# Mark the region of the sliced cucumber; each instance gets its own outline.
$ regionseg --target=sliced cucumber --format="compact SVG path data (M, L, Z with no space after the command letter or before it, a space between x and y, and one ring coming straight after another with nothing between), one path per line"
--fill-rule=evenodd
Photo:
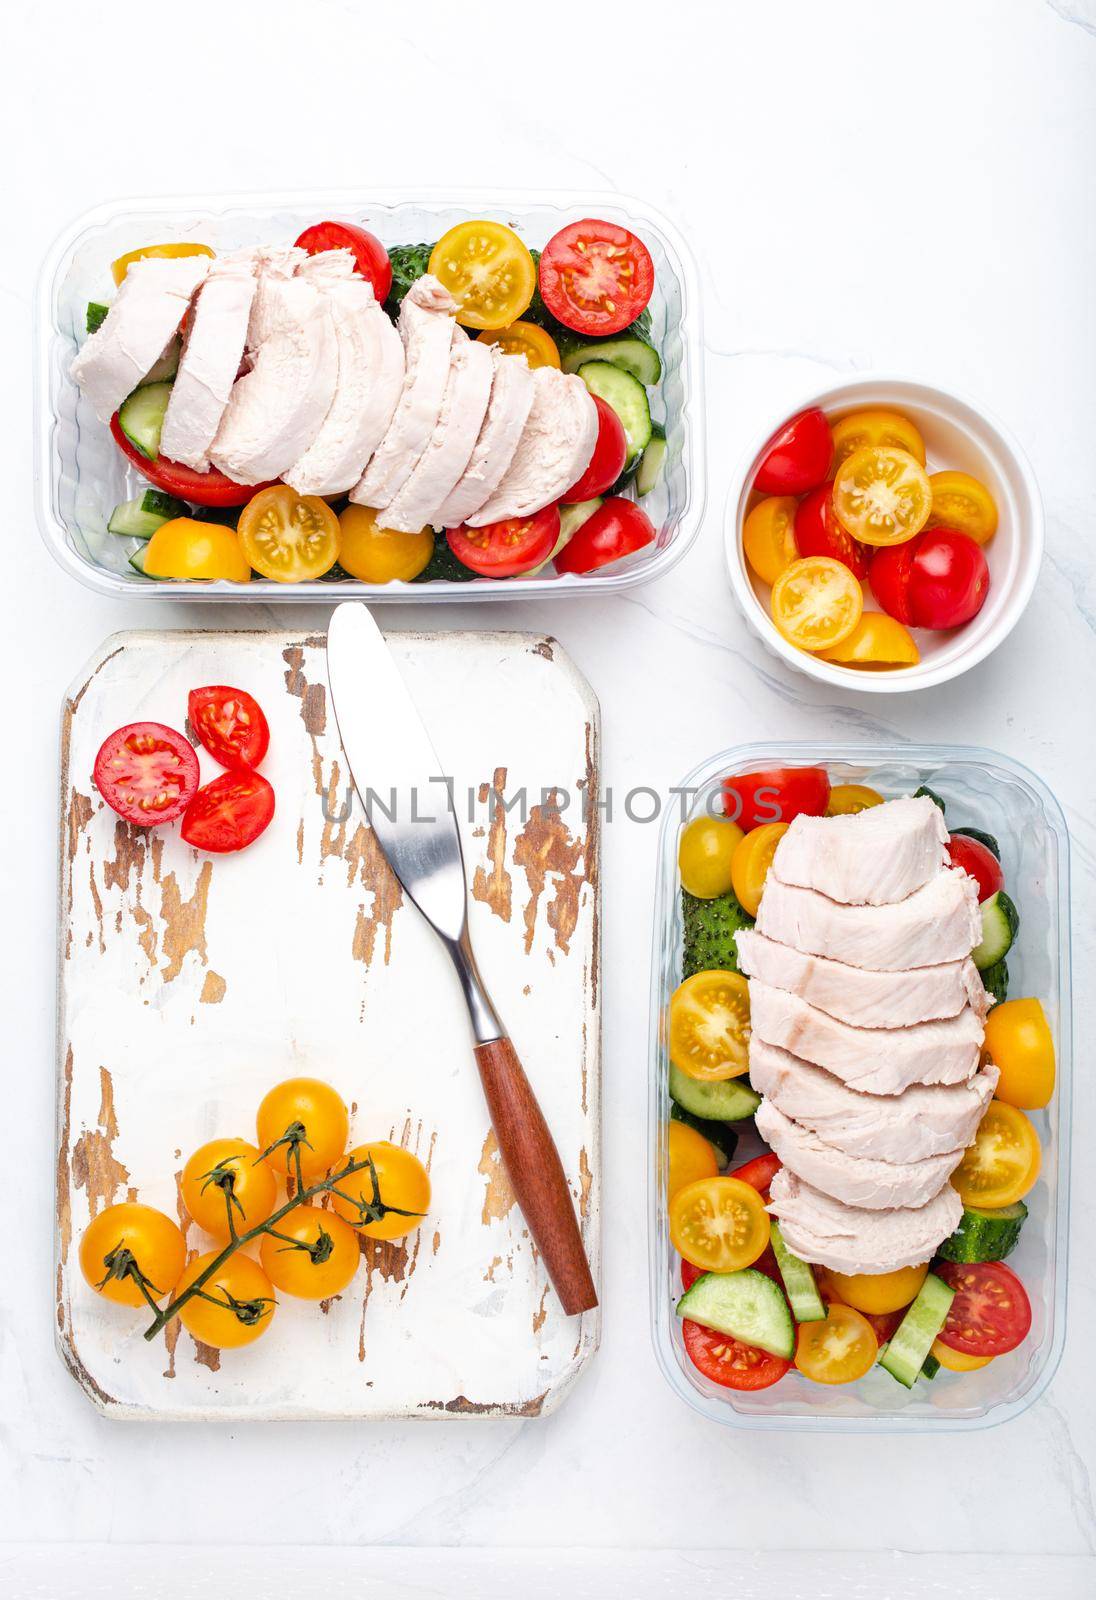
M143 385L135 390L122 404L118 414L119 425L130 442L147 457L153 460L157 458L162 427L172 388L168 381Z
M778 1286L767 1275L752 1269L737 1272L704 1274L677 1302L677 1314L778 1357L791 1360L795 1346L795 1326L786 1301Z
M141 387L173 379L177 373L182 351L182 342L179 336L175 336L165 350L142 380Z
M743 1077L715 1082L704 1082L690 1078L671 1064L669 1074L670 1097L687 1111L700 1118L725 1122L737 1122L753 1115L761 1100L761 1096L755 1092Z
M602 497L592 499L560 507L560 531L555 545L546 560L523 575L530 577L544 570L566 546L577 532L603 503Z
M880 1363L893 1377L907 1388L911 1388L921 1372L933 1342L944 1326L955 1292L941 1279L930 1272L925 1279L921 1289L886 1348Z
M92 301L88 303L86 310L86 331L89 336L97 331L102 324L108 314L110 307L105 304Z
M723 1122L697 1116L675 1103L671 1106L671 1119L690 1127L703 1136L714 1148L722 1166L726 1166L734 1154L737 1144L737 1133L729 1126Z
M648 343L636 337L619 337L588 343L567 344L561 353L563 370L568 373L577 373L583 365L593 362L606 362L628 373L645 386L657 385L662 375L662 363L657 351Z
M1001 858L1000 847L996 837L989 833L976 828L955 828L951 830L952 835L961 835L972 839L984 845L999 862Z
M933 790L927 786L922 785L914 793L914 798L923 797L929 797L938 807L942 813L946 813L946 806L944 800Z
M788 1249L777 1222L772 1220L770 1232L770 1240L781 1275L792 1314L797 1323L801 1323L825 1320L827 1312L817 1288L811 1267Z
M987 993L993 997L993 1003L989 1009L1007 999L1009 984L1009 973L1007 962L1003 959L981 971L980 975Z
M147 556L147 543L143 543L128 557L128 564L138 575L144 578L153 576L146 571L145 563Z
M984 971L1002 960L1012 947L1019 925L1019 915L1013 902L1004 890L1000 890L981 905L982 941L972 953L972 959L980 971Z
M639 497L643 497L655 488L663 470L667 449L667 444L665 431L661 424L653 423L651 438L640 460L636 477L636 486Z
M925 1379L930 1381L935 1378L940 1369L941 1365L937 1357L930 1353L926 1357L921 1370L920 1376Z
M953 1234L940 1245L937 1253L944 1259L956 1262L971 1263L1002 1260L1010 1254L1017 1244L1028 1209L1021 1200L993 1211L965 1205L959 1226Z
M108 531L116 535L146 540L167 521L189 515L188 508L181 500L157 490L149 490L140 496L116 506L108 523Z
M587 361L579 369L579 375L591 393L599 397L615 411L623 426L627 442L626 466L639 457L646 448L652 435L652 422L645 386L628 372L603 360Z

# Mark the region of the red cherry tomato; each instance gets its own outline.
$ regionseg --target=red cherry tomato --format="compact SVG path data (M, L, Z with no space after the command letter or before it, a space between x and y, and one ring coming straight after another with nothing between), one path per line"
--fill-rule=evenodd
M705 1275L704 1270L683 1259L681 1259L680 1273L683 1289L687 1290L701 1277Z
M110 430L116 443L130 464L156 487L176 497L196 505L230 507L244 505L268 484L244 485L234 482L215 469L200 473L183 464L174 462L162 456L152 460L139 451L123 433L116 413L111 419Z
M768 1388L780 1380L789 1370L792 1363L718 1333L688 1319L683 1319L682 1332L686 1351L692 1363L705 1377L722 1386L744 1391L754 1391Z
M274 789L261 774L247 769L224 772L196 793L186 809L181 828L183 839L196 848L213 853L227 853L241 850L258 838L273 818L275 807Z
M1032 1318L1030 1303L1019 1277L1000 1261L969 1264L941 1262L932 1270L956 1291L939 1339L951 1348L974 1356L994 1356L1006 1353L1019 1345L1030 1330Z
M584 472L562 499L563 504L574 504L604 495L613 485L623 470L627 454L627 441L624 428L616 412L599 396L592 396L598 412L599 430L592 457Z
M262 761L269 746L269 727L263 711L254 698L245 691L225 686L207 686L189 691L188 714L191 727L209 754L223 766L230 769L257 767Z
M833 440L826 417L819 408L812 408L795 416L773 435L767 446L754 480L754 488L766 495L796 495L804 493L822 484L827 476L833 456Z
M767 1245L761 1256L753 1263L751 1270L757 1270L769 1277L783 1290L783 1280L771 1245ZM701 1277L705 1275L703 1270L682 1259L681 1264L681 1277L683 1288L687 1290ZM739 1177L740 1173L728 1174Z
M1003 887L1004 877L1000 862L985 845L974 839L961 834L948 836L947 851L952 864L964 871L977 882L979 903L988 900Z
M903 1308L886 1314L860 1312L861 1316L868 1322L876 1336L877 1342L881 1347L891 1339L905 1317L907 1308Z
M847 532L837 519L832 500L832 485L824 483L806 495L797 508L794 520L794 537L799 557L824 556L843 562L861 580L867 577L871 558L869 549Z
M799 814L818 816L824 815L830 796L830 783L826 770L818 766L766 770L728 778L723 781L723 813L747 832L765 823L780 822L789 823Z
M541 254L538 272L540 292L549 312L566 327L589 336L602 336L620 332L638 317L650 301L655 275L650 251L636 235L613 223L586 218L565 227L552 237Z
M125 820L138 826L148 827L172 821L185 811L199 784L199 762L193 747L180 732L155 722L137 722L115 730L103 741L94 763L94 782L104 800Z
M526 518L513 518L476 528L464 525L446 530L446 538L453 555L469 569L485 577L506 578L525 572L547 560L559 537L560 521L558 508L553 504Z
M909 595L909 582L915 539L901 544L878 548L871 559L869 571L869 581L873 594L883 610L907 627L914 625Z
M767 1202L772 1181L782 1164L776 1155L767 1152L728 1172L727 1176L733 1177L757 1190Z
M356 225L327 221L309 227L296 239L296 245L312 255L335 249L348 249L353 253L358 273L372 284L377 301L383 303L387 297L392 283L392 270L388 254L383 245L373 234Z
M588 573L617 560L653 542L656 537L656 531L648 516L631 500L615 495L607 499L579 529L571 540L555 558L556 570L562 573Z
M948 629L969 622L981 609L989 593L990 577L985 556L980 546L966 534L943 528L933 528L918 536L912 558L909 582L909 595L915 626L931 629Z

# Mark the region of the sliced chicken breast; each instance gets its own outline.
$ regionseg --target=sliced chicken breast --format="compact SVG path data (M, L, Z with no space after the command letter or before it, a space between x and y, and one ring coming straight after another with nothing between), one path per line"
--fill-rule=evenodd
M935 1197L963 1157L961 1149L913 1161L894 1162L862 1156L853 1157L825 1143L817 1134L785 1116L770 1100L764 1099L755 1116L756 1128L786 1168L821 1192L847 1204L874 1211L904 1207L920 1207Z
M886 1162L919 1162L933 1156L963 1151L971 1141L994 1092L999 1076L996 1066L988 1065L965 1082L953 1085L910 1085L900 1096L883 1096L855 1091L836 1076L780 1048L766 1044L753 1035L750 1046L750 1083L778 1110L851 1158L867 1157Z
M381 510L386 508L404 485L429 443L440 416L450 369L450 354L454 338L456 303L436 278L427 273L413 283L400 306L399 328L405 351L405 372L401 394L387 431L350 498L357 503Z
M275 278L266 287L268 330L256 354L253 369L237 380L209 456L214 466L238 483L252 484L278 478L298 462L319 431L334 397L338 373L338 351L333 322L324 294L302 278Z
M523 355L504 354L498 345L492 345L493 379L487 411L478 437L464 472L450 494L434 514L434 526L444 528L460 526L479 509L493 492L509 467L526 423L533 399L533 375Z
M405 352L398 332L376 299L371 284L355 272L353 255L345 249L311 255L298 267L297 276L315 286L325 297L332 319L338 352L338 375L333 399L317 435L301 457L284 477L299 494L332 495L347 492L358 482L366 464L385 435L402 390Z
M851 1207L814 1188L784 1168L773 1178L769 1211L779 1219L786 1244L801 1259L845 1273L878 1274L927 1262L945 1238L955 1231L962 1214L962 1202L949 1183L922 1207L879 1210Z
M494 492L466 521L472 526L484 526L504 519L525 517L560 499L588 467L597 439L599 423L595 403L581 378L547 366L533 372L533 401L512 460Z
M87 397L100 421L107 423L129 394L137 387L174 338L194 294L210 268L211 258L203 254L172 259L148 257L132 262L101 326L88 338L72 362L71 375Z
M740 970L776 988L788 990L840 1020L862 1027L896 1027L955 1016L968 1004L983 1021L990 1001L977 969L969 958L905 971L879 972L808 954L775 942L752 929L743 929L736 935Z
M379 527L413 533L434 522L469 461L488 408L494 368L491 347L472 339L454 337L450 355L450 373L438 421L428 446L398 494L377 517Z
M853 1088L875 1095L900 1095L910 1084L955 1084L971 1078L977 1070L984 1036L982 1023L970 1008L948 1020L927 1022L896 1029L858 1028L837 1020L793 994L750 979L751 1037L781 1048L831 1072Z
M286 282L294 276L300 266L308 259L307 252L296 246L260 246L255 249L256 271L256 290L252 305L247 338L247 355L250 364L270 333L281 303L276 292L277 286Z
M814 889L841 903L880 905L902 900L920 888L947 865L947 833L940 808L928 797L904 797L869 808L859 813L834 817L797 816L778 844L771 869L784 884Z
M256 253L243 251L212 260L192 309L180 361L162 426L160 449L164 456L199 471L209 470L209 455L243 359L250 315L256 289Z
M982 939L976 885L967 874L946 868L902 901L880 906L842 905L810 888L792 887L768 874L756 922L756 930L776 942L851 965L876 970L895 971L965 959Z

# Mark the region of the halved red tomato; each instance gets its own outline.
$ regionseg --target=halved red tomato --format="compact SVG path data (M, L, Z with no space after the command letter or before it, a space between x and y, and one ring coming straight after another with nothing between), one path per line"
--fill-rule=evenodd
M832 485L824 483L807 494L796 510L794 524L795 543L800 557L827 556L842 562L862 581L868 573L872 553L841 526L833 509Z
M620 496L611 496L581 526L570 541L554 559L557 572L587 574L636 551L655 541L656 532L649 517L635 502Z
M765 770L728 778L723 781L723 814L747 831L766 823L777 822L790 823L798 814L820 816L825 814L830 795L830 782L825 769L818 767L803 767Z
M756 473L753 488L766 495L798 495L814 489L826 479L833 456L833 439L827 419L818 407L803 412L792 418L771 437Z
M776 1174L781 1168L782 1163L776 1155L771 1152L767 1152L728 1172L726 1176L732 1176L754 1188L761 1194L763 1199L768 1203L770 1186Z
M599 430L592 457L584 472L571 488L561 497L564 504L575 504L604 495L613 485L623 470L627 455L627 441L624 428L616 412L599 396L593 395L593 399L598 412Z
M194 749L181 733L157 722L137 722L117 729L103 741L94 763L94 782L104 800L126 821L144 828L172 821L185 811L199 784L199 763Z
M680 1265L680 1272L683 1289L688 1290L700 1277L705 1275L704 1269L697 1267L682 1257Z
M542 297L550 313L567 327L590 337L618 333L633 322L648 305L654 286L654 265L648 248L634 233L613 223L587 218L564 227L548 243L541 254L538 277Z
M446 530L446 538L453 555L465 566L482 576L501 579L517 575L541 564L548 558L559 537L560 521L558 506L551 505L526 518L513 518L479 527L464 525Z
M979 903L988 900L1003 887L1004 877L1000 862L984 844L968 836L958 834L949 836L946 848L952 865L964 871L977 882Z
M213 853L228 853L243 849L261 835L273 818L275 807L274 790L266 778L252 770L242 769L224 773L197 791L187 807L181 829L183 839L196 848Z
M116 412L110 423L110 430L115 442L131 466L156 487L178 498L196 505L228 507L244 505L269 484L241 485L228 478L215 469L202 473L162 456L152 460L134 446L122 431Z
M221 685L191 689L188 698L188 716L192 729L211 756L228 769L258 767L267 751L269 742L269 728L266 717L255 699L245 691Z
M906 1307L889 1313L873 1313L863 1312L859 1313L872 1328L880 1348L891 1339L905 1317Z
M392 283L392 270L387 250L375 235L356 225L331 221L325 221L307 228L296 240L297 247L304 249L311 255L338 249L349 249L354 256L358 273L372 284L377 301L381 303L387 298Z
M941 1262L932 1270L956 1291L939 1339L949 1347L973 1356L995 1356L1015 1349L1029 1333L1032 1318L1030 1302L1019 1277L1000 1261L969 1264Z
M718 1333L688 1319L683 1319L682 1330L686 1352L695 1367L713 1382L733 1389L754 1391L767 1388L779 1381L789 1370L792 1363Z

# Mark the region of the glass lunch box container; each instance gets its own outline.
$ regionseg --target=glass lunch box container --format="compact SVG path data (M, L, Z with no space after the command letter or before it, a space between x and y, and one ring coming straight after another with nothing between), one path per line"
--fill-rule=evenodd
M1071 1048L1068 833L1060 806L1046 785L1023 765L994 751L967 746L764 742L733 748L702 763L679 786L689 797L685 812L667 812L661 832L652 964L649 1106L649 1260L653 1342L658 1362L671 1387L692 1407L713 1421L745 1429L901 1433L986 1428L1020 1415L1045 1391L1055 1373L1064 1344L1066 1319L1072 1057ZM1034 1311L1031 1333L1017 1349L968 1374L946 1372L907 1391L878 1366L857 1383L831 1387L815 1384L792 1369L777 1385L752 1394L718 1386L696 1371L685 1352L675 1305L681 1294L680 1259L669 1240L666 1131L670 1110L665 1033L669 999L681 976L682 930L677 855L681 827L704 810L723 777L776 766L825 765L834 782L868 784L890 799L927 785L946 801L949 822L987 830L999 839L1007 889L1020 913L1020 930L1008 959L1011 997L1037 996L1044 1005L1055 1042L1058 1084L1048 1109L1030 1114L1042 1144L1042 1167L1018 1246L1008 1259L1026 1287ZM764 1148L747 1120L731 1165L739 1164Z
M464 601L603 595L651 581L677 564L698 534L705 500L699 288L692 255L670 222L639 199L583 193L477 191L466 199L426 189L412 202L391 190L150 200L97 208L75 221L53 246L40 275L36 313L34 469L38 521L46 546L68 573L99 593L115 596L252 602L277 600ZM590 576L542 574L511 579L372 585L355 580L284 584L254 577L248 584L145 579L128 565L134 542L106 532L113 506L149 487L128 465L70 376L71 361L83 340L87 303L114 293L109 264L123 253L155 240L199 240L219 251L261 243L291 243L306 226L329 217L360 222L390 246L434 240L459 222L480 217L509 222L528 245L538 249L565 224L592 214L622 224L641 236L654 258L656 281L651 303L652 339L662 358L662 380L650 393L653 417L666 428L667 452L659 482L642 502L657 530L656 543Z

